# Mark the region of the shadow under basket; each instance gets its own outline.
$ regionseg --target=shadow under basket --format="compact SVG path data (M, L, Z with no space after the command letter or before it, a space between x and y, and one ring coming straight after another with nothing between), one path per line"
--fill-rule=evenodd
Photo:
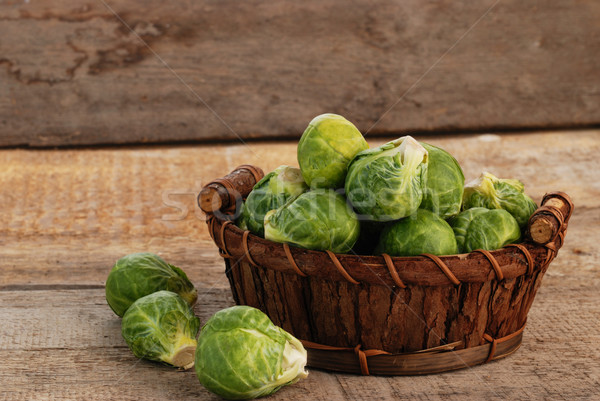
M264 174L258 167L245 165L203 187L198 198L200 207L206 212L209 231L223 258L234 299L237 303L255 307L266 313L272 321L302 341L308 352L308 365L315 368L359 374L396 375L429 374L472 366L507 356L516 351L521 343L528 313L546 270L562 245L573 206L568 195L558 192L546 194L540 207L530 219L525 242L492 251L479 250L466 254L446 256L422 255L414 257L367 256L308 250L266 240L239 228L231 221L236 208Z

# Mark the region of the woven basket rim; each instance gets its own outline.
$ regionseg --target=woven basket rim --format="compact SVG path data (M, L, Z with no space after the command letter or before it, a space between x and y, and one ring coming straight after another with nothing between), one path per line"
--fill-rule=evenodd
M528 242L517 244L510 244L500 249L489 251L478 250L468 253L439 256L389 256L390 262L385 261L386 257L379 255L335 254L329 251L311 250L268 240L241 229L230 220L223 220L211 215L207 221L210 234L223 257L238 259L243 258L248 260L251 264L308 277L316 277L327 278L338 281L348 281L354 284L365 283L401 287L411 284L430 286L449 285L457 285L463 282L484 282L515 278L538 271L551 261L552 256L546 247Z

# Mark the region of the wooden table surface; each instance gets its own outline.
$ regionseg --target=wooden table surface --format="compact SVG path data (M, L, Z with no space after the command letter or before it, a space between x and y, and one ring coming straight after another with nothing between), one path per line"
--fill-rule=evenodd
M251 163L269 170L281 164L296 165L295 142L254 142L247 144L53 150L0 150L0 360L0 400L65 399L84 400L182 400L217 399L201 386L193 373L135 359L120 336L120 321L105 304L104 283L112 264L126 253L152 251L185 270L198 289L200 298L194 310L203 322L216 311L233 303L224 272L224 265L208 235L203 216L195 204L195 195L207 181L224 175L240 164ZM311 369L308 378L273 395L273 400L417 399L421 400L508 399L600 399L600 290L600 250L600 130L493 135L466 135L418 137L448 150L460 161L468 181L485 169L499 176L519 178L525 183L527 192L538 202L546 191L563 190L573 197L575 207L565 244L549 269L530 312L522 346L513 356L481 366L437 375L410 377L367 377L332 373ZM382 139L368 138L371 145L381 143Z

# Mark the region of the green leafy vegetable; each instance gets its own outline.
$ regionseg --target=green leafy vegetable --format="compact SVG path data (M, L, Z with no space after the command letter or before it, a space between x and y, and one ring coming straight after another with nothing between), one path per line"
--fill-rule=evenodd
M437 255L448 255L457 253L457 245L453 230L448 223L437 215L430 211L422 209L418 209L414 215L408 217L387 225L383 230L378 244L375 253L378 254L386 253L393 256L414 256L426 253Z
M317 189L302 194L294 198L290 198L287 203L278 209L268 212L265 218L265 238L277 242L293 244L304 248L316 250L328 250L338 253L348 252L357 240L360 230L359 223L355 214L346 202L343 196L330 189Z
M196 337L200 325L199 320L194 314L189 305L177 294L169 291L158 291L137 300L132 304L123 317L122 324L122 335L131 350L136 357L163 362L178 367L189 368L193 366L196 346Z
M298 143L297 156L299 165L306 183L312 188L328 188L337 189L343 187L349 163L357 153L368 148L367 143L358 129L350 122L343 117L335 114L325 114L315 117L309 124Z
M462 170L456 159L443 149L425 143L421 143L428 153L428 157L427 178L422 202L419 208L429 210L437 214L444 219L460 213L463 195L464 177Z
M498 249L507 244L517 242L520 238L521 233L518 223L511 214L502 209L490 209L475 207L462 212L450 220L450 224L455 234L458 246L459 252L463 253L467 253L477 249L493 250Z
M346 195L356 210L371 220L382 221L390 221L399 219L415 213L422 201L427 178L428 156L428 151L410 136L405 136L376 148L366 150L356 155L349 167L345 185Z
M238 226L243 229L247 229L257 235L264 236L264 218L267 212L280 207L290 198L305 192L308 188L304 182L301 173L299 169L287 166L281 166L268 174L256 184L244 202L241 217L238 222Z
M257 309L246 306L235 306L220 311L211 317L202 329L198 338L198 346L196 351L195 364L196 373L201 384L214 393L226 399L250 399L272 394L281 388L307 376L308 372L304 370L307 360L307 353L300 341L282 329L274 325L266 315Z
M182 270L177 267L167 263L157 255L150 253L134 253L126 256L118 260L110 272L106 282L105 290L107 302L113 311L119 316L123 316L132 303L143 296L148 295L160 290L167 290L179 294L188 304L193 305L197 299L197 292L193 285Z
M469 209L475 207L484 207L488 209L503 209L507 211L514 217L521 228L526 226L530 216L534 213L537 208L536 203L528 196L524 192L524 186L519 180L513 179L500 179L489 173L484 172L480 177L465 186L464 191L463 206L463 210Z

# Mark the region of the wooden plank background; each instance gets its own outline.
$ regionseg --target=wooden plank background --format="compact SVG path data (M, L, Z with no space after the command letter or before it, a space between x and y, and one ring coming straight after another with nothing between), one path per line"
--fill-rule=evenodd
M78 2L59 0L50 2L0 1L0 146L41 146L221 140L298 137L312 117L327 111L345 115L364 132L395 135L408 131L421 132L588 126L600 124L600 2L592 0L505 1L483 0L467 2L411 1L380 3L364 0L348 3L329 0L267 2L255 0L241 2L230 0L177 1L105 0Z
M200 292L195 311L204 323L215 311L233 304L222 261L208 234L202 216L195 204L195 196L204 183L227 173L239 164L252 163L270 170L281 164L295 164L295 143L252 143L251 144L54 150L0 150L0 360L0 400L180 400L217 399L201 387L194 374L135 359L120 336L120 321L110 310L104 298L104 282L114 261L127 253L152 250L185 270ZM398 399L433 400L591 400L600 398L600 319L600 272L598 243L600 239L600 130L524 134L438 136L425 139L452 152L463 167L467 180L473 179L484 169L501 176L522 179L529 194L538 202L546 191L561 190L571 195L576 206L563 248L551 264L531 310L522 347L509 358L471 369L434 375L414 377L365 377L311 370L308 378L277 393L272 400L375 400ZM384 140L370 138L371 146Z

